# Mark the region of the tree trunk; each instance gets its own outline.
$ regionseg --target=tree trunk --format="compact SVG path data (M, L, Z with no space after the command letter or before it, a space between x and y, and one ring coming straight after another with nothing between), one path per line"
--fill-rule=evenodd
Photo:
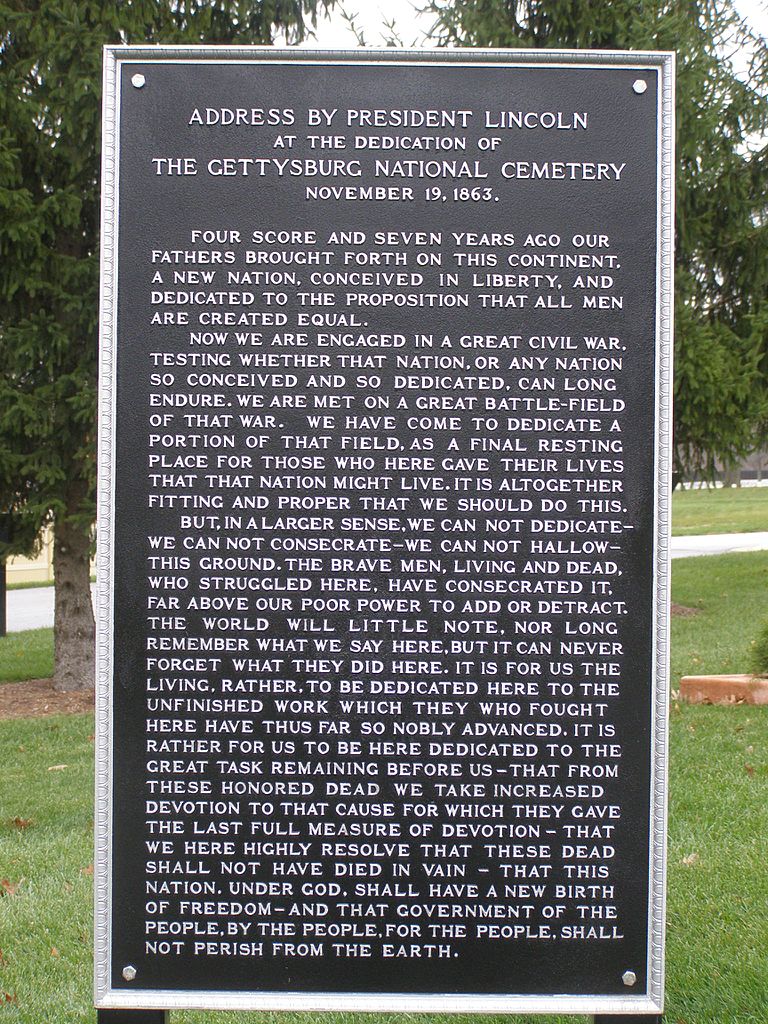
M95 627L90 588L90 545L88 535L65 519L54 524L54 581L55 585L54 650L55 656L54 689L61 691L95 689Z

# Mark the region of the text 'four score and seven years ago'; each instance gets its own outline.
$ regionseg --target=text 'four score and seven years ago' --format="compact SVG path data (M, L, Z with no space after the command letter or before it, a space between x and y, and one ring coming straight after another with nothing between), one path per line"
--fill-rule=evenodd
M157 339L146 368L149 385L147 499L168 532L147 538L147 658L147 952L274 956L451 957L465 938L616 941L621 935L610 868L622 811L614 792L623 753L611 710L621 688L622 626L628 603L618 587L626 534L622 334L567 334L569 310L622 308L619 255L600 231L562 239L531 227L520 232L195 230L174 249L151 249L147 317ZM505 333L386 333L369 327L370 309L405 306L501 310ZM540 333L516 333L514 310L533 309ZM163 326L189 326L185 345L164 345Z

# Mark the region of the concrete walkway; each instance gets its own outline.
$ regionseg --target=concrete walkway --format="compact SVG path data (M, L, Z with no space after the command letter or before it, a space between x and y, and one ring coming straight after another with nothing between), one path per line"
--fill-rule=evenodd
M7 627L9 632L53 626L54 587L40 587L9 591L7 597ZM763 550L768 550L768 532L755 533L727 534L672 538L671 558L675 558ZM96 588L92 587L92 596Z
M754 533L728 534L680 537L672 537L672 558L763 550L768 549L768 532L758 532Z
M8 632L12 632L47 627L52 627L54 616L54 586L48 586L8 591L6 608L7 614L7 626ZM92 600L95 596L95 585L92 585Z

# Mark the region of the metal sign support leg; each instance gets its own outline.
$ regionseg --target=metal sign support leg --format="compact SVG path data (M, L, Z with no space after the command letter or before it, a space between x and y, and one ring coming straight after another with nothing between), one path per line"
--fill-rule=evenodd
M662 1024L662 1017L657 1015L600 1015L593 1018L594 1024Z
M155 1010L99 1009L97 1013L97 1024L170 1024L169 1010Z
M157 1010L97 1010L97 1024L170 1024L169 1011ZM600 1015L593 1018L594 1024L662 1024L662 1017L657 1015L633 1015L628 1017L624 1015Z
M0 558L0 637L5 637L7 633L7 616L6 612L7 606L7 588L6 565L4 560Z

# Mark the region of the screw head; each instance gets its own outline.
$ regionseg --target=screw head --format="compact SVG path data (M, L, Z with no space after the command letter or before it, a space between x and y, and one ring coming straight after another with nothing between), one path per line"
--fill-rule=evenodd
M636 973L630 970L626 970L622 976L622 980L625 986L630 987L636 984L637 978Z
M131 965L128 965L123 968L122 973L123 978L127 981L131 982L135 979L137 975L137 971L135 967Z
M142 88L146 84L146 80L144 75L137 73L131 77L131 82L134 87L138 89Z
M636 94L644 94L647 90L648 86L646 81L639 79L634 81L632 88Z

